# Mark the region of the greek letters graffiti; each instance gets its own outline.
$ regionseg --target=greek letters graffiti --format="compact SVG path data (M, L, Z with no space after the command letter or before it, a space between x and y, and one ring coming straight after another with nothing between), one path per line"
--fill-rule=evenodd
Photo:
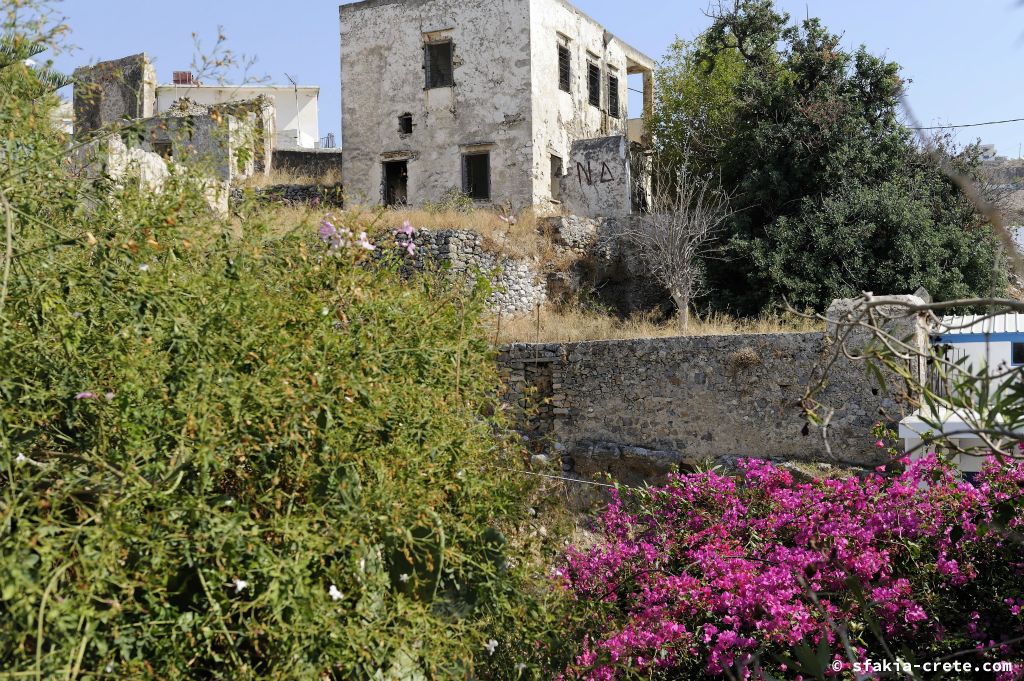
M584 185L584 181L587 186L592 186L595 184L593 167L589 159L585 166L580 162L576 162L578 179L581 189ZM597 182L599 184L604 184L614 182L615 178L611 169L606 162L602 162L601 169Z

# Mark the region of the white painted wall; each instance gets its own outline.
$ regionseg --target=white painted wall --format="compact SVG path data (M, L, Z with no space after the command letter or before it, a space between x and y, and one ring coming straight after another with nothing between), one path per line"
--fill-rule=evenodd
M564 0L490 0L482 4L457 0L420 0L413 2L366 0L341 6L342 100L345 187L355 201L377 204L382 200L382 164L386 160L408 160L408 199L413 205L436 200L448 189L462 187L462 152L474 145L486 145L491 154L492 203L510 202L516 209L532 205L551 205L551 155L560 157L568 169L572 141L626 133L628 110L627 73L630 63L653 67L653 62L606 33L602 27ZM431 37L450 37L454 45L454 88L426 90L423 68L423 42ZM558 33L568 37L573 57L571 94L558 89ZM602 70L602 107L588 105L587 72L588 51ZM613 68L618 71L621 118L608 117L608 76ZM414 133L399 135L398 116L412 113Z
M366 1L341 6L342 102L342 139L346 193L356 202L375 204L382 200L382 165L385 160L408 161L408 197L411 205L437 200L450 188L462 189L462 153L470 148L488 148L491 155L491 195L494 202L510 201L520 207L532 196L529 75L530 71L529 0L490 0L480 3L457 0L421 0L417 2ZM454 87L425 90L424 41L447 38L453 40ZM400 135L398 117L405 113L413 114L413 134Z
M275 148L289 149L300 148L312 149L319 145L319 131L318 104L319 88L312 86L227 86L205 86L159 85L157 91L156 113L164 112L179 99L188 98L199 104L207 106L251 99L264 95L274 102L276 135Z
M534 159L532 170L534 187L533 204L543 205L551 201L551 155L563 158L565 174L574 174L575 168L569 166L573 141L626 133L628 116L627 63L624 45L610 34L598 23L564 0L531 0L533 133ZM571 93L559 89L558 44L566 44L571 55ZM588 62L594 62L601 70L601 108L589 104ZM608 80L610 74L619 77L620 118L615 119L608 114L609 95Z

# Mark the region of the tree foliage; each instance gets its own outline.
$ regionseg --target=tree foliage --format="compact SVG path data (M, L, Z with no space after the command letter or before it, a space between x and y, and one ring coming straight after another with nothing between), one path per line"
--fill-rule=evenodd
M936 297L949 298L989 292L1002 286L997 246L973 206L933 164L900 118L900 101L906 86L897 64L871 54L864 48L844 50L838 37L813 18L795 26L767 0L740 0L721 14L694 44L677 44L659 78L662 102L654 116L655 128L667 138L663 145L682 144L702 167L718 169L724 188L735 196L737 213L729 223L726 250L731 266L717 268L711 281L716 306L748 314L783 302L822 309L832 298L855 295L861 291L908 292L924 284ZM966 153L958 161L968 171L973 159ZM942 153L956 153L946 145Z

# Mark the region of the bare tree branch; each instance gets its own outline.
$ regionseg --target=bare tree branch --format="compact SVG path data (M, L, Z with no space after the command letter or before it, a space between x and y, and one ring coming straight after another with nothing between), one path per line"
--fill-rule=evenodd
M730 197L721 191L710 179L693 174L684 161L682 165L670 165L654 157L651 161L649 172L654 179L649 211L633 220L623 237L636 248L641 260L652 277L668 290L678 310L681 334L687 333L692 302L703 293L703 264L716 250L716 243L727 221L734 213L730 206Z

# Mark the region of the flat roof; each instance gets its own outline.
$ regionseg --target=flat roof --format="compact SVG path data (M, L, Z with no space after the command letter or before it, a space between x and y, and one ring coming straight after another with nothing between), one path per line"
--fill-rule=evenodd
M157 89L169 88L182 89L223 89L243 90L245 89L254 90L267 89L265 90L312 91L319 92L320 86L312 86L272 85L237 85L233 84L215 85L162 83L157 85Z

